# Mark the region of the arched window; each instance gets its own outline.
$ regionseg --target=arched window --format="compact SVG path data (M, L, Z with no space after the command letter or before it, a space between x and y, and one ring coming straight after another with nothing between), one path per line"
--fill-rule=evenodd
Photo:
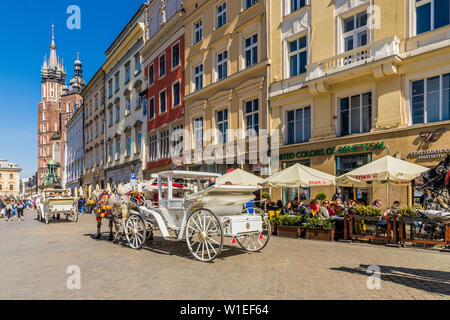
M59 162L61 157L61 153L60 144L57 142L53 144L53 160L57 162Z

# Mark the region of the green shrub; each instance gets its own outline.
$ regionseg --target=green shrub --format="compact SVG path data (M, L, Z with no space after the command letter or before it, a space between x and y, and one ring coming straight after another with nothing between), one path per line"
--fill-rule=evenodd
M277 218L275 215L271 217L270 220L271 225L275 226L280 225L279 222L278 216Z
M335 223L332 218L326 219L321 219L317 217L311 217L307 219L306 227L309 228L331 229L334 229L335 227Z
M266 199L271 198L270 194L267 192L263 192L261 195L262 198Z
M279 215L276 219L277 225L288 226L300 226L303 220L303 216L300 215L296 216L290 215ZM274 221L276 220L273 217Z
M315 196L315 200L316 199L321 201L326 200L327 197L325 193L321 192L319 193Z
M413 209L406 207L407 208L402 208L398 210L398 214L404 217L410 217L419 215L417 213L413 211Z
M380 210L371 206L358 205L355 209L358 214L362 216L381 216L381 214L382 214Z

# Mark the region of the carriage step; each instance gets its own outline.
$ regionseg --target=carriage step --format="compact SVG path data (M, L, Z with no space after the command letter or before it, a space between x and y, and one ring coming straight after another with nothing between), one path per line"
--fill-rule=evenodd
M168 241L177 241L177 238L175 237L165 237L164 239Z

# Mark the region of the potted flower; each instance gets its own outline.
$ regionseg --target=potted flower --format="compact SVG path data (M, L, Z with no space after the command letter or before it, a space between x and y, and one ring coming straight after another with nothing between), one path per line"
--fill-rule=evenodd
M368 206L360 205L355 208L356 213L358 214L353 216L356 221L364 220L369 221L379 221L381 220L381 216L382 214L380 210L372 206Z
M414 210L410 208L406 207L407 208L403 208L399 209L397 213L399 217L402 217L405 224L413 224L413 223L421 221L421 219L418 214L419 213L414 212Z
M318 240L333 241L335 233L335 222L331 218L327 219L321 219L317 217L309 217L305 226L306 232L306 239Z
M277 227L279 223L279 220L277 216L276 215L272 215L274 216L270 217L271 231L272 235L277 235Z
M303 220L303 216L285 215L279 215L278 218L277 231L277 235L282 236L292 237L296 237L296 238L301 236L301 224Z

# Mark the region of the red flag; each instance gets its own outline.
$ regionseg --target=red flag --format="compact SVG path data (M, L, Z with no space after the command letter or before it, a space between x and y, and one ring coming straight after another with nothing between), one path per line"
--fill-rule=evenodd
M233 244L237 243L236 242L236 240L233 236L232 243Z

